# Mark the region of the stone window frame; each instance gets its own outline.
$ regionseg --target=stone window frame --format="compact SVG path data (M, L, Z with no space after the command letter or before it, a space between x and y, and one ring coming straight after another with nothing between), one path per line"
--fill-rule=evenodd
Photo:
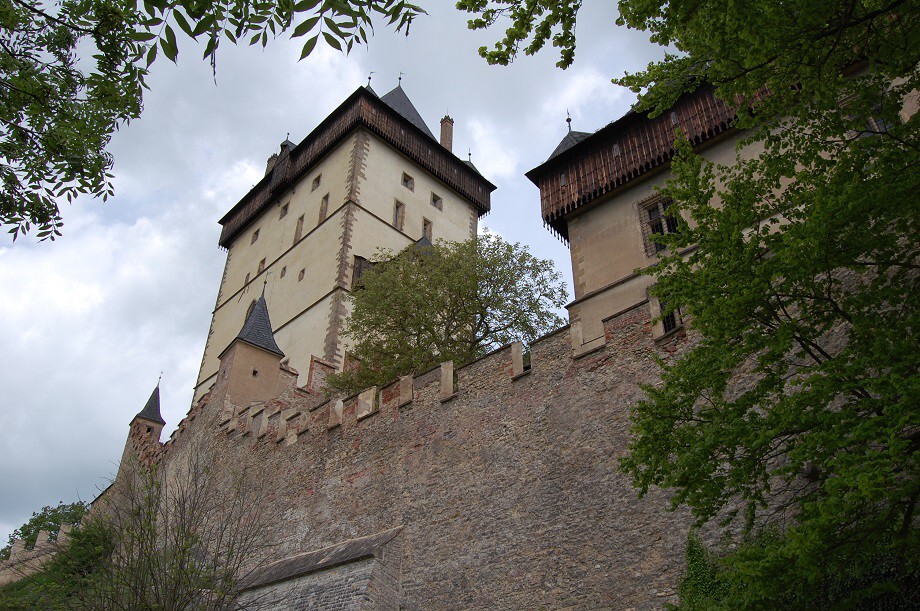
M653 328L653 338L656 340L670 335L684 327L684 319L683 312L678 304L670 314L662 316L662 313L667 306L667 301L661 298L655 298L649 294L651 286L646 291L650 306L651 314L653 319L658 319Z
M404 203L397 199L398 200L394 200L393 216L392 221L392 226L401 232L404 226L406 207Z
M295 244L302 238L305 215L301 215L298 219L296 223L295 232L293 241Z
M260 231L261 230L257 229L252 233L250 245L251 244L255 244L259 238Z
M658 194L636 203L636 211L642 235L644 248L646 256L652 257L665 250L665 245L655 240L653 236L657 234L662 235L679 232L679 226L677 216L667 214L667 210L673 203L671 199Z
M311 192L316 190L320 186L322 177L322 173L319 173L313 180L311 186Z
M403 171L401 181L402 186L406 188L410 191L414 192L415 182L414 177Z
M328 207L330 194L327 192L322 198L320 203L318 220L318 224L322 223L326 219L328 212Z
M422 230L422 236L432 242L433 242L433 225L432 221L428 219L423 217Z
M443 211L443 199L435 193L431 191L431 205L437 209Z
M289 203L286 203L281 206L279 214L279 220L284 218L288 214L289 210Z

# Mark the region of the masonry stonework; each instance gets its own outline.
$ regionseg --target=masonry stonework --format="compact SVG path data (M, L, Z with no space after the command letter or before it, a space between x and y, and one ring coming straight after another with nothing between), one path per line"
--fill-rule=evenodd
M270 553L252 560L254 568L287 561L306 553L400 528L397 547L380 546L397 557L399 568L385 585L392 598L366 607L369 567L360 559L344 562L336 570L292 575L271 587L290 601L353 601L341 608L490 608L658 608L674 599L690 519L684 512L668 513L666 496L657 490L640 500L617 465L629 438L629 406L643 396L639 385L656 380L655 354L666 359L683 344L680 336L663 346L653 340L647 302L606 320L603 344L576 359L567 327L532 344L531 369L522 372L511 345L458 369L457 393L445 402L439 367L412 379L395 381L373 395L375 410L367 411L365 393L339 401L297 387L294 375L280 397L251 404L230 394L232 384L224 375L154 458L168 466L196 444L204 442L227 464L246 461L257 466L259 479L266 483L265 510L274 516L266 539L280 542ZM225 353L220 370L247 368L237 344Z

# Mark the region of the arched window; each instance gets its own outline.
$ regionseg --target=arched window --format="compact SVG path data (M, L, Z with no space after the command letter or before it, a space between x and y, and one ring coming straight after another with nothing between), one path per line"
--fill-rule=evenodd
M246 314L244 320L248 320L254 309L256 304L256 300L253 300L249 306L246 312Z

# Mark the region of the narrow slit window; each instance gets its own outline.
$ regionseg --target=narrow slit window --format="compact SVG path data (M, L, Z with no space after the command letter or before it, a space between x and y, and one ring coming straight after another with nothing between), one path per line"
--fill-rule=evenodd
M395 228L402 231L404 223L405 213L405 206L401 201L396 201L394 205L393 216L392 223Z
M294 243L298 242L301 238L303 233L304 217L302 214L297 221L294 238Z
M433 225L431 221L427 219L423 219L423 237L429 241L433 241L432 235Z
M287 203L280 208L279 219L281 219L285 217L288 213L289 209L289 204Z
M253 232L251 239L251 244L255 244L259 237L259 231L258 229Z
M311 191L315 191L320 186L321 182L322 175L320 174L313 179L311 187Z
M266 260L264 257L259 263L258 268L258 272L256 273L261 273L265 268Z
M323 196L320 205L318 222L322 223L326 218L328 212L329 192Z

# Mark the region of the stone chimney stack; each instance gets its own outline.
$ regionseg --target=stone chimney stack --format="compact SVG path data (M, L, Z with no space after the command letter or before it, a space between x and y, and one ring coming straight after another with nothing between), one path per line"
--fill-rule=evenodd
M440 144L452 153L453 130L454 120L449 115L445 115L441 121Z

